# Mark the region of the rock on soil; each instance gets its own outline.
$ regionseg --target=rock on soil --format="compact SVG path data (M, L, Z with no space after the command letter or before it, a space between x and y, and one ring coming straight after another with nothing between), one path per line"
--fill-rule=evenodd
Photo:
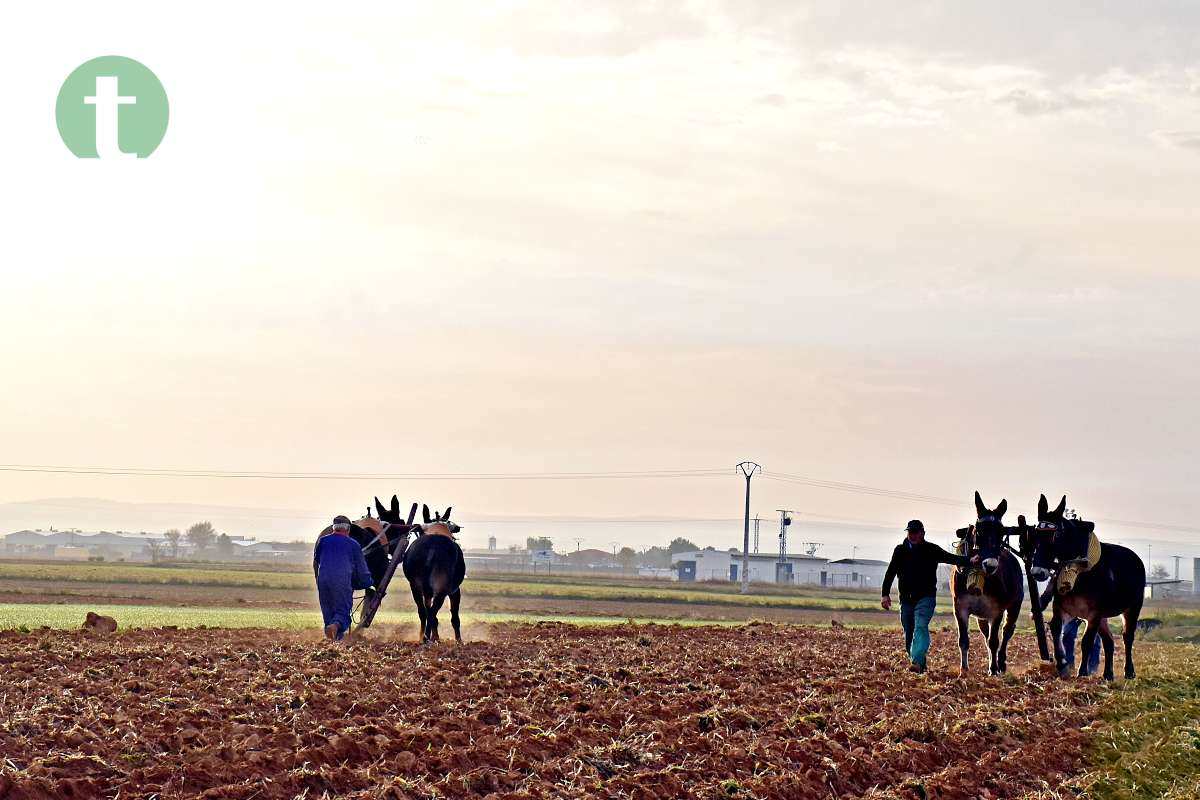
M1056 784L1082 767L1083 731L1106 689L1093 682L1059 680L1037 666L1033 642L1015 639L1009 655L1016 675L989 678L977 639L971 643L976 666L967 678L958 677L955 635L936 632L930 673L916 677L905 669L898 632L749 625L737 628L645 626L589 627L546 624L493 626L486 642L425 647L373 634L350 646L327 645L313 635L251 630L144 630L103 638L68 632L0 632L0 800L59 797L184 798L635 798L1012 798Z

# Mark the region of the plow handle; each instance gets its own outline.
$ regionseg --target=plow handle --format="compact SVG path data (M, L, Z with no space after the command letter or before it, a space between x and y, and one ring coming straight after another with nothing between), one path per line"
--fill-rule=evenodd
M1040 656L1043 661L1051 661L1042 609L1040 604L1041 600L1036 581L1031 573L1031 561L1026 559L1026 574L1030 598L1030 604Z
M373 597L364 606L361 622L358 627L363 628L369 627L380 606L396 570L403 560L400 554L401 548L407 546L407 536L399 537L391 555L391 561Z
M1052 659L1047 639L1040 594L1037 587L1037 582L1032 575L1032 548L1026 548L1026 540L1028 528L1024 515L1018 517L1018 527L1007 529L1011 533L1006 533L1006 537L1019 532L1021 545L1019 550L1014 548L1006 540L1005 547L1015 554L1023 562L1030 599L1031 614L1034 624L1035 632L1041 659L1048 662Z

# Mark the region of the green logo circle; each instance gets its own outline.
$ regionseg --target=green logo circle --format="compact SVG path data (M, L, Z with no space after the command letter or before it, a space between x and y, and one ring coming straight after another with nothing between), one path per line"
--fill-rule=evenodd
M76 68L63 83L56 101L56 121L61 138L72 153L81 158L98 158L147 157L155 150L165 135L169 116L166 92L158 78L142 63L120 56L103 56L88 61Z

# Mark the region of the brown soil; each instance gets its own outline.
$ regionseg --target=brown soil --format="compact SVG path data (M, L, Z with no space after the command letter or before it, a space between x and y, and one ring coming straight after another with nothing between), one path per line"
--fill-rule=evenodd
M1105 689L1092 682L1060 681L1034 665L1030 641L1013 641L1014 676L958 675L947 670L958 653L951 634L934 634L935 661L930 674L916 677L904 670L895 632L749 625L734 628L642 626L584 627L544 624L492 626L485 641L422 647L380 634L348 646L322 644L318 635L254 630L145 630L100 637L77 632L0 633L0 800L61 797L366 798L616 798L725 797L764 798L850 797L1009 798L1058 781L1081 767L1082 730Z

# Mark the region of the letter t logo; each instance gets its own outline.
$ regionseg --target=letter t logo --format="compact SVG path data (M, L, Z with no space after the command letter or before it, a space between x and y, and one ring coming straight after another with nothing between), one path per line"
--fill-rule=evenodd
M120 96L118 86L118 78L114 76L97 76L95 80L95 95L83 97L86 104L95 106L95 141L97 155L102 158L117 157L137 157L137 153L124 153L120 150L118 141L119 121L119 105L136 104L136 96Z

